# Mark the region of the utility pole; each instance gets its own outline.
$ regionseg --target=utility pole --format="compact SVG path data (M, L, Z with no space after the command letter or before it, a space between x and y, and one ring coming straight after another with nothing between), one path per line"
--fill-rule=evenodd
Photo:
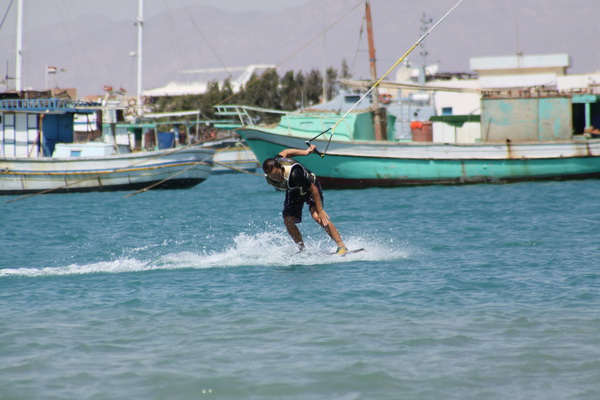
M420 53L422 61L419 73L419 84L424 85L426 81L426 59L428 52L424 46L422 41L420 45L421 48ZM424 12L421 21L422 24L421 29L421 36L428 32L429 28L429 24L433 22L432 18L428 18Z

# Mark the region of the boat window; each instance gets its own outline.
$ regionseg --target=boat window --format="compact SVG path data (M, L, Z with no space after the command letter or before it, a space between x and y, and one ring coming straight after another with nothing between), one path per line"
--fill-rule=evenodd
M442 115L453 115L453 108L451 107L443 107L442 110Z
M27 117L27 128L30 129L34 129L38 127L38 116L35 114L29 114L28 112Z
M70 156L73 157L80 157L81 155L81 150L71 150L70 152Z

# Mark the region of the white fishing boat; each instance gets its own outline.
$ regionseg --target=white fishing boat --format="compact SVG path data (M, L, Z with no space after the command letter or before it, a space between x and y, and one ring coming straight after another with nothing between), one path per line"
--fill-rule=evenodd
M228 138L218 139L205 142L201 145L204 147L214 149L215 153L213 159L213 163L212 174L221 174L241 172L246 172L253 173L259 165L257 159L252 151L241 138L231 137Z
M205 148L189 147L142 152L132 152L132 146L120 145L117 139L116 125L122 113L107 104L85 102L37 96L22 89L22 29L23 3L19 0L17 4L17 36L16 45L15 90L0 95L0 194L11 195L44 192L71 192L189 188L207 179L210 175L214 150ZM138 102L140 106L143 4L140 0L137 19L138 37L137 59L138 63ZM82 132L76 128L75 116L94 114L96 123Z
M129 125L129 129L135 132L141 140L138 147L147 149L156 148L174 148L193 145L214 150L212 174L220 174L242 172L254 172L258 166L258 162L254 154L240 136L230 131L240 126L227 122L219 121L218 127L213 126L214 121L200 120L200 110L195 111L186 111L159 113L145 114L142 118L138 118L142 125ZM181 120L185 116L196 116L196 120ZM172 117L180 117L177 121L165 120ZM118 125L119 128L128 128L128 125ZM126 138L120 142L129 143ZM160 133L160 128L168 130ZM141 133L145 127L146 134Z
M193 147L140 152L130 152L127 147L101 141L74 143L73 115L97 112L98 106L57 99L0 99L0 194L11 195L42 192L73 192L151 189L172 189L193 187L209 177L212 165L213 149Z

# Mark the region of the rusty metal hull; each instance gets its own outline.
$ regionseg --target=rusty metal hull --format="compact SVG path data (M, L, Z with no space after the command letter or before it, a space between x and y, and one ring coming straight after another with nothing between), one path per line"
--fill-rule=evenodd
M213 149L190 148L178 150L172 149L168 150L99 157L59 158L0 158L0 194L13 195L51 191L56 193L101 191L136 190L157 184L153 189L175 189L192 187L202 182L210 176L212 164L211 159L214 153Z
M445 144L353 141L331 141L326 155L322 158L315 154L302 158L301 162L308 168L316 173L324 187L335 188L359 188L377 186L389 186L445 184L492 183L535 180L594 178L600 177L600 140L585 140L534 142L513 144L505 143ZM306 138L253 127L239 131L249 145L260 162L275 155L284 148L305 148ZM327 141L318 139L311 142L323 151L327 146Z

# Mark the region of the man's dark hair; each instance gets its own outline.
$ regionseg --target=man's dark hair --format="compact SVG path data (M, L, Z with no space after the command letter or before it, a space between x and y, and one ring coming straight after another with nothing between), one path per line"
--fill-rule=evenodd
M275 159L273 158L269 158L264 161L262 165L263 171L267 174L271 172L274 167L279 168L281 168L281 164Z

